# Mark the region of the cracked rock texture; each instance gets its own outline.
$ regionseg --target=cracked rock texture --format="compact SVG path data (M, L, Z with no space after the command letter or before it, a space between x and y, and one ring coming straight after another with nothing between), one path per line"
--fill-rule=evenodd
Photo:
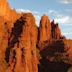
M20 13L16 12L16 10L15 9L11 9L7 1L5 0L1 0L0 3L0 72L38 72L38 64L40 64L40 59L38 59L37 48L39 51L39 53L41 57L42 58L46 59L45 58L50 61L53 61L54 59L53 55L58 53L58 54L63 56L64 57L69 58L71 61L72 57L72 40L68 40L63 36L62 35L59 27L57 23L56 25L54 22L54 19L50 24L50 21L48 17L49 16L43 15L41 18L40 22L40 26L38 27L36 26L36 22L34 16L33 17L32 13ZM71 64L72 64L72 61L68 62L65 62ZM40 72L42 72L41 70Z

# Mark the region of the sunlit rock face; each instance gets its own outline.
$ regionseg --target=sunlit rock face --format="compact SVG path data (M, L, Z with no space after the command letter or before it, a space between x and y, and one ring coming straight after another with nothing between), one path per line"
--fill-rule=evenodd
M0 17L0 48L1 54L0 54L3 59L5 55L5 51L8 44L8 30L6 22L5 23L4 18Z
M22 14L22 16L14 23L14 27L13 27L9 37L7 49L6 47L5 58L5 59L8 65L7 72L9 71L12 72L12 71L16 72L20 71L18 72L38 72L37 65L37 61L36 50L37 36L37 28L35 22L35 20L32 14L30 13L26 13L28 14Z
M51 38L51 26L50 21L48 17L48 16L45 15L41 17L41 19L39 29L39 38L38 36L39 42L38 40L39 44L38 45L39 47L43 45L42 44L45 42L43 41L49 41Z
M8 2L5 0L0 0L0 16L4 16L9 14L10 10Z
M24 64L24 66L26 70L26 72L37 72L37 63L36 50L37 36L37 29L35 21L35 19L31 13L27 13L29 14L24 14L23 17L24 21L23 34L20 36L22 36L21 39L21 46L22 44L24 45L20 48L23 48L25 52L24 54L25 60L24 60L26 64Z
M4 17L4 19L8 21L12 20L12 21L16 20L19 16L16 12L15 9L11 9L7 1L8 0L0 0L0 16Z
M21 14L17 13L15 9L10 9L8 2L5 0L1 0L0 3L0 47L1 45L0 51L1 49L1 55L3 56L0 56L4 61L5 58L6 64L6 72L36 72L38 71L37 66L37 62L36 49L37 35L38 31L37 33L37 27L35 21L35 19L31 13L23 14ZM0 71L2 72L1 69Z

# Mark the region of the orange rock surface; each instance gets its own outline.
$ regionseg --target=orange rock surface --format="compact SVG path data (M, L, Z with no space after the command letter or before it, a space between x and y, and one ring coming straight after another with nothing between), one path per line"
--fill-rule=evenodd
M5 0L0 0L0 16L8 16L10 12L10 8L8 2Z
M20 17L21 18L17 20L15 24L14 22L14 27L12 28L12 32L11 32L9 40L7 49L6 50L6 54L5 52L6 56L6 60L9 65L10 65L7 70L7 72L8 72L9 69L10 71L11 72L13 71L18 72L37 72L37 62L36 49L37 35L37 28L35 22L35 20L32 14L28 13L30 14L24 14Z
M46 49L49 49L45 52L49 53L48 52L54 53L52 52L64 50L65 51L64 56L65 58L65 56L71 60L72 60L72 40L68 40L62 36L60 29L57 23L56 25L53 20L50 24L50 21L48 17L49 16L43 15L41 18L40 22L40 26L38 28L36 25L35 19L33 15L30 13L20 13L22 14L17 13L15 9L11 9L9 6L8 2L5 0L0 0L0 72L38 72L38 68L37 64L38 65L36 49L38 48L42 50L39 51Z
M49 41L51 38L51 26L50 21L48 17L48 16L45 15L41 17L40 25L39 30L39 35L38 40L39 38L39 44L38 44L40 48L42 44L44 41Z

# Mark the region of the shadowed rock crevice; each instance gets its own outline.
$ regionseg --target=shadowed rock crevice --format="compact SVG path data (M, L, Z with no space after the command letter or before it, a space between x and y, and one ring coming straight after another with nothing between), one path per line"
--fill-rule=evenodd
M20 19L15 22L17 23L14 23L14 27L12 29L11 35L10 35L8 43L8 47L6 49L5 55L5 59L8 64L9 61L10 51L14 46L17 42L17 47L19 43L19 39L21 35L23 28L24 22L22 16Z
M46 41L45 44L44 48L42 48L41 52L40 50L41 56L43 59L49 57L47 56L51 57L50 56L52 57L55 56L56 52L57 53L61 54L65 52L64 47L64 42L61 40L52 40L49 45L48 41L47 43Z
M40 63L38 67L39 71L37 72L67 72L68 68L72 66L71 64L68 64L63 61L63 57L62 59L64 53L66 53L65 49L64 51L65 46L64 42L61 40L55 40L51 41L52 42L48 45L46 41L45 44L46 44L45 47L40 51L41 59L39 61Z
M13 67L12 72L14 72L14 71L16 64L17 61L16 56L16 51L14 49L13 54L14 63Z
M21 54L22 52L21 56L22 60L21 58L22 61L20 62L24 63L24 60L23 60L25 56L24 55L24 48L21 48Z
M49 45L47 42L47 40L44 45L45 45L44 48L42 48L41 52L40 50L41 59L39 61L40 63L38 67L40 67L38 69L40 70L37 72L67 72L68 70L72 65L64 62L65 60L66 59L64 54L66 53L65 46L65 45L64 41L60 39L61 40L55 40L57 39L53 40L52 40ZM68 58L68 55L67 56Z
M37 26L35 25L35 21L34 16L30 13L25 13L23 14L22 14L21 18L18 19L14 24L12 28L12 30L8 39L8 47L6 49L5 55L5 59L7 63L7 70L10 70L12 72L19 72L17 71L22 72L37 72L37 61L36 52L36 48L37 34Z
M45 59L41 59L40 61L40 65L38 67L39 71L38 69L38 72L68 72L68 70L72 65L71 64L67 64L63 62L51 62L44 58Z

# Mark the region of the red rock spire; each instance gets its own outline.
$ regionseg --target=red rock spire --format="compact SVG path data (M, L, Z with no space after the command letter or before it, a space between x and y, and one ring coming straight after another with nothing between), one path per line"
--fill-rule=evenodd
M51 37L51 26L50 21L48 17L48 16L45 15L41 17L40 25L39 30L39 48L41 44L45 41L49 41Z

